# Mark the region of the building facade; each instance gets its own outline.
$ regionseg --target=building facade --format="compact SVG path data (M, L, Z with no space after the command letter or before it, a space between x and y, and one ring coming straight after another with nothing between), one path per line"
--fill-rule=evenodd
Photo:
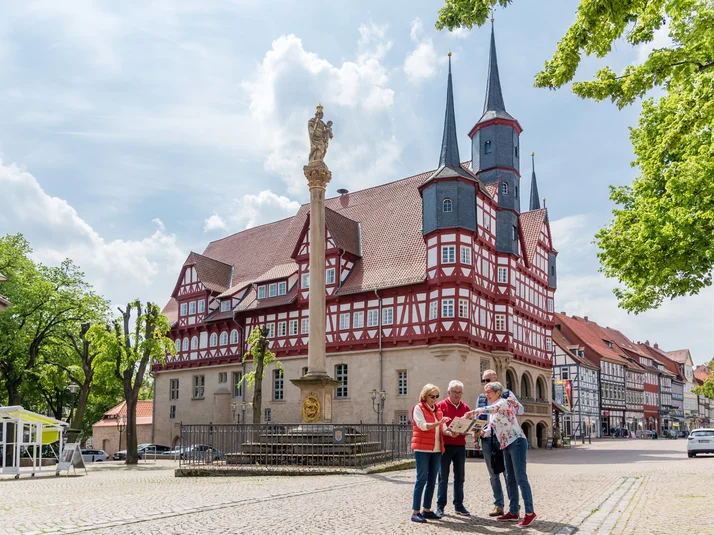
M692 391L696 385L693 370L694 366L690 351L686 349L666 352L667 357L678 365L684 378L683 393L684 417L686 429L690 430L695 429L701 426L699 411L699 405L698 396Z
M598 368L586 359L584 353L584 347L573 343L564 336L557 326L553 331L554 352L553 361L553 378L554 390L557 385L561 385L561 391L565 393L564 398L566 405L560 416L561 420L560 424L562 433L568 436L579 438L601 436L600 396L599 375ZM554 394L554 406L558 397Z
M328 372L340 381L329 408L332 422L376 422L378 417L369 391L384 392L383 421L406 423L423 384L431 382L445 390L450 379L463 380L467 402L473 403L481 391L480 373L492 367L522 401L527 414L520 421L533 447L544 446L550 430L553 309L556 286L556 252L552 243L547 210L540 207L534 170L529 211L521 211L519 122L505 110L492 31L484 111L469 134L472 141L470 162L461 162L457 145L451 66L447 82L447 103L438 169L366 190L343 194L325 201L325 266L309 265L309 206L302 206L295 216L211 242L202 254L191 253L181 269L171 299L163 310L171 323L177 353L156 369L155 441L170 444L178 437L179 423L250 421L251 392L241 381L252 365L241 361L252 328L263 327L283 368L268 367L263 384L263 421L299 422L299 390L288 380L305 374L309 330L309 269L324 269L326 282L326 335Z

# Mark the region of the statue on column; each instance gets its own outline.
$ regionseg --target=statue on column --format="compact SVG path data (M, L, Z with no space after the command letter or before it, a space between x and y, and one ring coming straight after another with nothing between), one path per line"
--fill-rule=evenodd
M332 127L333 121L323 122L323 106L318 104L316 111L315 116L308 121L308 131L311 147L309 157L309 162L322 162L326 154L329 142L333 137Z

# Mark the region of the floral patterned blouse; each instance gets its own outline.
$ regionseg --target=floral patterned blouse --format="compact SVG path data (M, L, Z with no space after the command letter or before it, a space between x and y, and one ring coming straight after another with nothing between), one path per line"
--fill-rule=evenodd
M501 398L492 405L476 409L478 415L487 413L491 415L489 427L495 433L502 450L519 438L526 438L516 418L520 404L513 394L506 399Z

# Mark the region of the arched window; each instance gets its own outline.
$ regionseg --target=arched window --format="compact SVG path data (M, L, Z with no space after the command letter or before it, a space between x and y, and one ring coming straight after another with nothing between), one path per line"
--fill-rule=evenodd
M198 349L199 340L197 336L193 336L191 339L191 349Z
M504 194L508 194L509 192L509 188L508 183L504 182L501 186L501 193Z
M527 374L524 373L521 379L520 392L520 398L531 398L532 394L530 387L531 386L530 381Z
M214 347L216 346L218 341L218 337L216 333L212 333L210 337L209 344L210 347Z
M511 370L507 370L506 375L506 388L514 393L514 395L518 395L519 394L515 392L515 377L512 371Z
M225 331L220 334L220 345L227 345L228 343L228 333Z
M492 143L490 140L486 140L484 144L484 150L486 154L490 154L492 151Z
M443 212L452 212L453 210L453 204L451 199L450 198L446 198L443 202Z
M189 338L187 337L188 338L184 338L182 344L182 350L184 351L188 351L189 347Z
M179 337L175 342L176 351L180 351L181 349L181 340Z
M233 344L237 344L238 342L238 331L234 329L234 330L231 331L230 338L230 343Z
M545 392L544 382L542 378L543 377L539 377L536 383L536 399L546 399Z

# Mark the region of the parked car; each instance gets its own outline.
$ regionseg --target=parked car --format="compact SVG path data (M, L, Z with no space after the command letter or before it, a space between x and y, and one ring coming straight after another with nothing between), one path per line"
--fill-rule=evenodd
M175 458L179 458L183 460L191 460L199 462L205 462L208 449L212 449L212 456L214 461L222 460L226 459L224 453L210 445L206 444L199 444L176 449L167 454Z
M158 456L164 455L171 452L171 447L159 444L147 443L149 444L139 444L137 448L139 459L144 459L146 454L151 459L155 453ZM115 460L126 460L127 450L118 450L113 454L112 459Z
M688 457L695 457L697 454L704 453L714 454L714 429L708 428L692 430L688 437L687 448Z
M109 460L109 455L103 450L87 449L83 449L81 452L84 462L101 462Z

